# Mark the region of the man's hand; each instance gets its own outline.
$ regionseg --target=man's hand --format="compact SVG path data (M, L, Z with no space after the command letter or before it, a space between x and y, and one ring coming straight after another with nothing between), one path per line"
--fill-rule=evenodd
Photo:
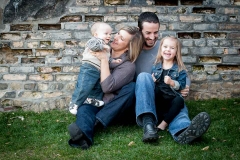
M180 91L181 95L185 98L188 96L189 92L189 87L190 86L186 85L185 89L184 89Z

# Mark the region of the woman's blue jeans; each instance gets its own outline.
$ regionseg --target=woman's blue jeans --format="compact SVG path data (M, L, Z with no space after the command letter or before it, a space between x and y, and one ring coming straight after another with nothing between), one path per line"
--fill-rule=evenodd
M91 144L93 143L94 125L96 121L96 119L100 121L104 127L106 127L111 123L114 121L118 121L118 119L120 119L125 116L123 112L133 106L135 97L135 84L136 83L132 82L122 87L122 88L117 96L115 96L113 100L102 107L101 108L93 106L88 104L84 104L78 108L78 111L76 117L76 123L77 125L85 135L87 137Z
M155 100L155 93L154 91L155 85L152 77L151 74L143 72L138 75L136 82L135 94L136 96L136 121L138 125L142 127L143 125L141 117L142 114L147 113L152 113L154 116L154 121L156 125L159 124L157 115L156 111ZM183 129L187 128L190 124L191 122L188 115L188 111L186 105L185 105L183 109L181 109L180 113L175 117L169 125L169 131L175 141L178 138L174 135Z

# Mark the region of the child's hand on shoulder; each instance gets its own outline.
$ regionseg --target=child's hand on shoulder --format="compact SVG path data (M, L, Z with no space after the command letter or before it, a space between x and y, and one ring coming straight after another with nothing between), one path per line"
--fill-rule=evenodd
M117 63L118 64L122 62L122 60L120 59L112 59L111 62L113 63Z

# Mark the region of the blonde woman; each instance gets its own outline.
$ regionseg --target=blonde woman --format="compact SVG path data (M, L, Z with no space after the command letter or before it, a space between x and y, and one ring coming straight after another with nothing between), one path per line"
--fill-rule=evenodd
M109 59L106 51L96 52L91 53L96 56L100 61L100 82L102 89L104 93L103 97L104 105L103 107L96 107L90 104L84 104L80 106L77 111L77 118L75 122L69 125L68 129L71 138L68 142L70 146L74 147L78 147L82 149L88 149L93 143L93 136L96 131L97 126L107 127L111 122L117 119L121 116L124 111L133 105L135 96L134 92L135 88L135 83L131 81L133 81L135 73L135 66L134 62L137 58L141 49L142 49L143 41L142 35L138 28L136 27L127 26L122 28L114 37L113 41L110 45L111 49L111 59L121 59L121 63L109 63Z

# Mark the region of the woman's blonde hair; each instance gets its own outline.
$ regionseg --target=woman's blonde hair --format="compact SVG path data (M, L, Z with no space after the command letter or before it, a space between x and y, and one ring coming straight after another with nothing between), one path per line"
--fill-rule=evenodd
M127 32L131 35L132 35L132 37L129 43L129 57L131 62L135 62L135 61L137 58L139 54L142 49L143 44L144 42L142 34L139 30L138 27L130 26L126 26L122 28L119 30L123 30Z
M179 39L173 36L168 36L166 37L165 37L161 40L160 45L158 51L158 53L156 59L155 64L160 62L163 63L163 58L161 54L162 52L162 47L164 40L169 39L170 39L176 42L177 52L175 57L174 58L174 62L177 63L179 70L179 72L186 69L186 68L183 62L181 52L181 45L179 40L177 40Z

